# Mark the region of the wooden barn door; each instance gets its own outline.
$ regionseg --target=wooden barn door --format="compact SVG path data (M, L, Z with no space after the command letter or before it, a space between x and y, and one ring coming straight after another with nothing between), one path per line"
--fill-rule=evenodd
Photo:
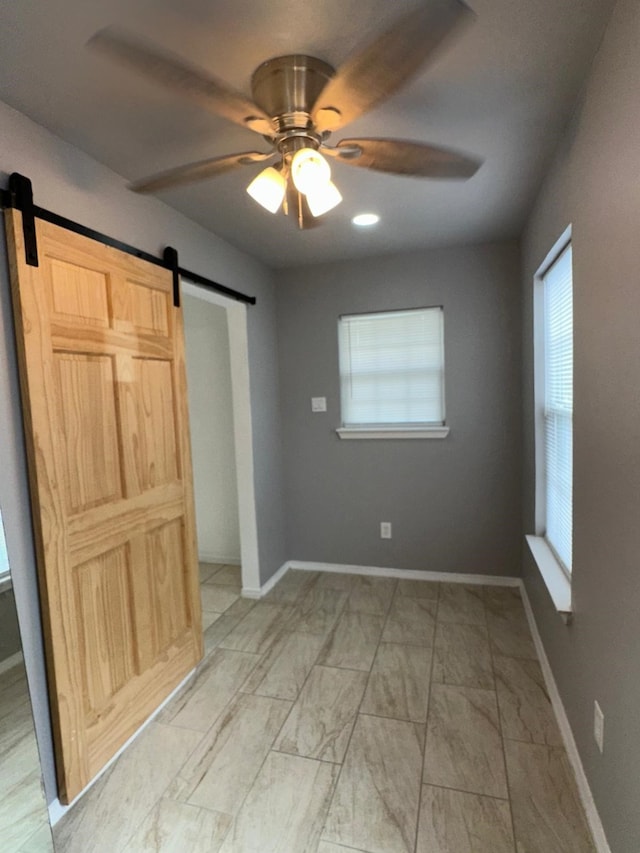
M77 795L202 657L202 646L182 319L172 300L172 275L167 270L40 220L36 220L40 266L25 265L21 214L9 209L6 218L32 500L60 798L65 803Z

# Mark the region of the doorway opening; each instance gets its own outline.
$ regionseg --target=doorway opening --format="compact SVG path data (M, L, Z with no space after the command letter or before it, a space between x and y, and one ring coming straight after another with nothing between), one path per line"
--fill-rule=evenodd
M260 590L253 466L253 438L251 416L246 305L184 280L182 286L184 314L187 379L190 411L199 558L205 563L241 565L241 588L243 594L254 598Z

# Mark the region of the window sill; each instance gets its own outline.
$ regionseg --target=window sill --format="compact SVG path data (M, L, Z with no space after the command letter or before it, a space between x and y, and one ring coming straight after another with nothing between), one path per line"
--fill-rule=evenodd
M449 433L449 427L445 426L439 426L435 427L418 427L414 428L408 427L384 428L386 427L361 428L339 428L336 431L340 439L444 439Z
M0 577L0 594L12 589L12 583L10 575L4 575Z
M572 603L571 582L544 538L539 536L527 535L526 540L556 609L561 615L566 624L571 623L572 613Z

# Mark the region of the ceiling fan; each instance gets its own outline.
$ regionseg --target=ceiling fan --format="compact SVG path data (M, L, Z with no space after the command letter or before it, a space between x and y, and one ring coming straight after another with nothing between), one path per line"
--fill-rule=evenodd
M357 51L337 70L321 59L296 53L267 60L253 72L251 82L252 100L221 81L133 35L111 28L101 30L91 38L88 45L164 86L195 101L216 114L260 134L271 146L268 152L250 151L212 158L175 168L133 183L130 188L139 193L150 193L213 177L254 163L272 161L246 188L251 196L273 214L281 208L303 229L315 226L321 216L343 200L332 179L327 157L354 166L393 174L433 178L470 178L482 162L453 150L411 141L390 139L343 139L331 146L328 141L330 135L389 97L423 66L447 37L474 14L461 0L424 0L419 7L406 14L364 48Z

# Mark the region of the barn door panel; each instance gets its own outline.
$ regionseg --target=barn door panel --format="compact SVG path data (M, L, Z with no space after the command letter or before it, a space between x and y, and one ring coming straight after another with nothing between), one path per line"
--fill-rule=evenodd
M8 209L6 219L32 501L60 797L64 803L74 798L202 657L202 642L181 311L173 306L171 272L49 223L36 220L40 266L25 265L21 213Z

